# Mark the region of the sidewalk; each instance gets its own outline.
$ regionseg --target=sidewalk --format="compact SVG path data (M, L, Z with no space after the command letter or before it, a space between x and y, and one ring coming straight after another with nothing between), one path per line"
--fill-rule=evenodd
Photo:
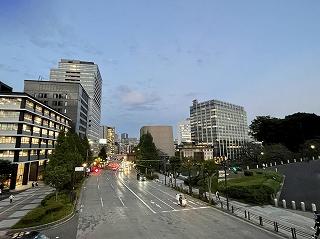
M2 232L3 234L5 230L10 228L14 225L25 215L34 208L36 208L41 202L44 197L54 191L48 186L41 184L37 187L31 188L19 193L16 193L12 204L8 198L7 198L0 201L0 237Z
M276 221L280 223L289 227L293 227L299 229L312 233L311 227L315 226L314 225L314 221L312 212L304 212L286 209L280 208L275 207L271 205L258 206L254 206L244 203L236 201L230 198L228 202L236 208L240 208L246 210L248 210L257 215L272 221ZM185 190L188 190L188 186L184 184L183 180L177 179L177 186L181 187ZM159 179L164 185L165 179L163 174L159 174ZM226 198L220 196L221 201L225 204ZM193 188L193 193L199 194L199 191L197 189ZM219 203L214 194L212 194L212 198ZM169 179L167 176L167 185L169 185ZM205 193L208 195L210 193ZM219 207L219 204L216 206ZM174 185L174 178L173 183Z

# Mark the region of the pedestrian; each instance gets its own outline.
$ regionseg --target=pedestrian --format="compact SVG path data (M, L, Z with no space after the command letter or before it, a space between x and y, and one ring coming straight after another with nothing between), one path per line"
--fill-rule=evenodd
M12 203L14 198L15 197L11 194L9 197L10 201L10 203Z
M0 187L0 199L2 199L2 189Z
M35 185L38 186L38 182L36 181Z
M35 184L34 186L34 182L32 182L32 188L34 188Z
M217 200L221 201L220 200L220 196L218 191L216 191L215 195Z

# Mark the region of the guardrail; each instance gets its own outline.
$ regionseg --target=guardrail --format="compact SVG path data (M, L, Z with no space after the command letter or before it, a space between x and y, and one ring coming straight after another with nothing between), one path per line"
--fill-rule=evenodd
M280 223L274 220L269 219L256 214L250 210L245 209L240 207L237 207L233 205L229 201L229 205L228 206L226 202L220 201L219 201L217 205L219 207L223 210L227 211L232 214L238 217L243 218L248 221L255 224L272 230L278 233L280 233L288 235L293 239L303 238L307 238L309 239L313 238L313 234L302 229L298 229L294 227L290 227L286 225Z

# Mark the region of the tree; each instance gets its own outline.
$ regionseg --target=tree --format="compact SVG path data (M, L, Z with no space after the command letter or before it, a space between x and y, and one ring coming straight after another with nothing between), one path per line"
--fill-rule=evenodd
M241 147L240 159L243 164L257 164L259 160L259 156L260 157L263 150L263 148L261 144L259 144L252 142L247 142Z
M102 160L106 160L107 156L106 150L104 146L100 149L100 151L98 155Z
M264 146L263 153L260 158L260 163L271 163L275 162L280 163L281 161L285 162L288 160L292 159L292 152L289 151L284 145L280 144L271 144L273 145L268 145Z
M174 184L176 188L176 183L177 171L180 169L181 165L181 159L179 157L173 156L174 157L170 157L169 162L170 167L170 171L173 173L174 177Z
M303 113L296 113L288 116L283 119L274 118L269 116L259 116L251 122L250 128L252 136L257 140L263 142L263 145L274 144L282 144L287 147L290 151L294 152L298 152L301 146L305 141L315 139L320 139L320 116L315 114Z
M62 166L58 166L50 164L49 164L46 169L46 172L44 180L46 184L47 184L56 189L55 193L56 195L56 202L58 197L58 192L64 189L68 183L69 184L71 181L71 175L66 167Z
M159 163L160 159L159 157L159 153L154 143L153 142L153 138L152 136L148 131L147 134L143 134L140 138L140 142L136 148L136 164L137 164L139 168L143 168L158 169L159 167Z
M309 159L316 158L320 155L320 140L316 139L312 140L308 140L301 146L300 153L302 157L305 157Z
M203 173L205 180L207 183L209 194L209 201L211 201L211 195L212 185L212 181L217 174L218 174L218 170L214 160L207 160L203 162Z
M192 169L194 168L194 164L193 160L194 161L192 157L185 157L187 158L183 158L182 163L182 167L186 170L187 170L188 174L189 190L190 195L192 192L192 186L191 177Z
M12 163L10 161L6 160L1 160L0 158L0 184L1 184L5 183L3 182L9 179L10 177L11 172L12 174Z

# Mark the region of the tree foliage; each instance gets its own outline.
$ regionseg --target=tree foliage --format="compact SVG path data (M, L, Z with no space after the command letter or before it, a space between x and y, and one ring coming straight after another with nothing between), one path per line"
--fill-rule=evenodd
M147 134L143 134L140 138L140 142L136 148L136 164L137 164L139 168L145 168L158 169L159 167L159 153L153 141L153 137L152 136L148 131Z
M102 160L106 160L107 156L106 150L104 146L100 149L100 151L98 155Z
M250 126L251 133L256 140L263 142L264 145L273 144L284 144L287 148L293 152L298 152L301 146L308 140L316 139L320 139L320 116L315 114L303 113L296 113L291 115L287 116L283 119L276 118L268 116L259 116L254 120Z
M280 163L281 161L285 162L292 159L292 152L288 150L288 148L281 144L271 144L273 145L268 145L264 146L263 154L259 159L259 163L266 163L275 162Z
M246 165L251 164L257 164L261 155L262 150L263 152L263 148L261 144L259 144L252 142L247 142L242 146L240 155L241 163L242 163Z
M86 145L86 141L80 138L77 134L69 132L66 135L62 130L58 136L55 148L52 155L49 158L49 162L45 170L44 179L45 183L50 185L55 188L57 192L63 189L70 189L75 184L75 180L80 180L83 174L78 174L76 178L74 167L80 166L86 161L87 153Z
M173 173L174 179L174 184L176 187L176 180L177 174L181 167L182 163L180 158L175 156L171 157L170 156L169 162L170 168L169 170Z
M213 180L216 179L217 181L217 177L214 177L218 174L218 170L217 165L216 165L214 160L207 160L203 162L203 173L205 180L207 183L208 190L209 194L209 202L211 199L211 192Z

